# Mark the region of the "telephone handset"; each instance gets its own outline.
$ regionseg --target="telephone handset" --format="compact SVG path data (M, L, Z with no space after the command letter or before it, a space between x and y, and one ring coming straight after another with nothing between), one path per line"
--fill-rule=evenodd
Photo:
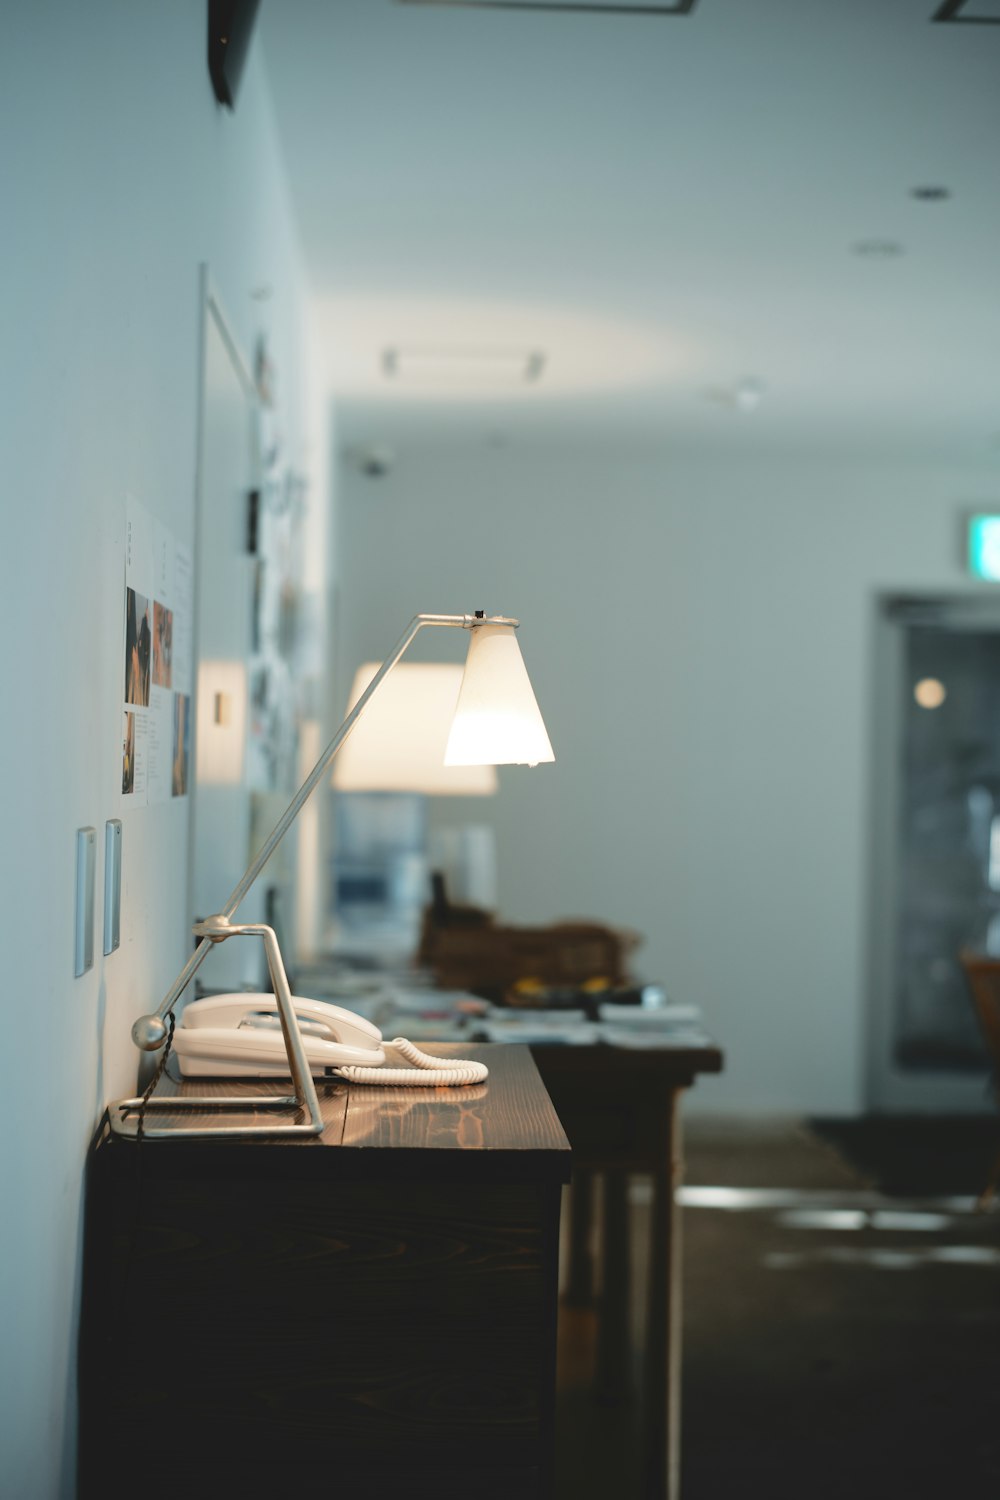
M432 1086L480 1083L489 1075L486 1066L480 1063L430 1057L401 1037L384 1044L381 1032L370 1022L344 1008L324 1002L292 996L306 1058L314 1078L341 1077L349 1081L383 1085ZM241 1077L289 1077L289 1066L275 995L245 992L208 997L187 1004L175 1029L172 1043L184 1076ZM410 1066L405 1068L386 1067L386 1046L401 1054Z

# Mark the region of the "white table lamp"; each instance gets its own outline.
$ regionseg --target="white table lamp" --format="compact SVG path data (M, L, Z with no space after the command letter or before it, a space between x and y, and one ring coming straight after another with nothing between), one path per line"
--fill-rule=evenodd
M173 1008L214 944L236 937L260 937L263 941L294 1090L293 1097L226 1096L151 1098L152 1084L144 1096L115 1102L108 1113L112 1129L126 1135L137 1133L126 1122L137 1116L141 1127L146 1109L178 1113L235 1108L258 1115L267 1110L296 1110L308 1116L308 1120L279 1124L265 1122L250 1126L143 1129L145 1137L250 1136L265 1133L281 1137L322 1134L324 1123L314 1082L307 1061L278 942L272 929L262 924L237 924L232 920L240 904L388 676L422 628L432 626L464 628L470 632L470 646L456 713L459 729L452 732L446 758L464 766L515 762L532 764L555 759L514 638L517 620L476 615L416 615L368 684L246 870L221 911L194 926L199 943L154 1013L140 1017L131 1028L135 1045L148 1052L162 1049L171 1034ZM411 726L420 721L420 710L414 705Z
M460 691L445 754L445 765L451 767L477 766L488 760L493 764L535 764L554 761L554 756L520 652L513 622L489 622L472 634Z

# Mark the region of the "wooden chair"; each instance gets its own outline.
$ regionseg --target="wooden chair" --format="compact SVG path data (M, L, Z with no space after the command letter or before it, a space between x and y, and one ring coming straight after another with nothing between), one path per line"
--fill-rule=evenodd
M997 1103L1000 1108L1000 958L990 957L967 950L961 950L959 957L989 1052L994 1074L994 1087ZM985 1208L993 1198L1000 1183L1000 1154L997 1155L990 1179L977 1200L977 1208Z

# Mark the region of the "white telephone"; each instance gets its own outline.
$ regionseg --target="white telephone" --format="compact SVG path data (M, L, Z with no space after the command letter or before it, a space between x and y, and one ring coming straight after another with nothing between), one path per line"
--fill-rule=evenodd
M401 1037L384 1044L381 1033L371 1022L337 1005L296 996L291 999L297 1016L306 1058L313 1077L339 1076L351 1082L396 1085L450 1086L483 1082L489 1074L484 1064L429 1056ZM173 1047L185 1076L240 1077L289 1077L289 1067L277 1003L273 994L245 992L219 995L188 1003L174 1031ZM386 1068L386 1046L400 1053L411 1066L404 1068Z

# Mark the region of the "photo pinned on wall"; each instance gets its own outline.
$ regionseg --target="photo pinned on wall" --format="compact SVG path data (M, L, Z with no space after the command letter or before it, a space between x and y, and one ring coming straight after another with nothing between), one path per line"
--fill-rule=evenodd
M135 712L124 712L124 723L122 775L122 795L134 795L135 773Z
M172 797L187 795L188 785L190 738L190 696L178 693L174 697L172 771Z
M172 651L173 611L154 599L153 610L153 669L152 678L154 685L168 689L172 687Z
M189 727L193 640L192 619L192 558L187 549L178 545L171 532L131 498L127 501L125 543L124 710L121 762L122 793L134 806L159 804L189 793Z
M250 650L255 654L262 650L262 613L264 606L264 595L266 572L266 564L262 558L256 558L252 569L251 595Z
M278 656L256 658L251 664L249 678L249 723L247 740L246 781L254 792L290 792L294 790L294 777L297 760L297 734L295 718L294 690L288 664Z
M148 725L145 713L137 710L126 709L123 716L121 771L122 779L122 795L134 803L145 803L147 796Z
M125 702L141 706L148 706L150 693L150 658L151 636L149 600L133 588L126 586L125 695Z

